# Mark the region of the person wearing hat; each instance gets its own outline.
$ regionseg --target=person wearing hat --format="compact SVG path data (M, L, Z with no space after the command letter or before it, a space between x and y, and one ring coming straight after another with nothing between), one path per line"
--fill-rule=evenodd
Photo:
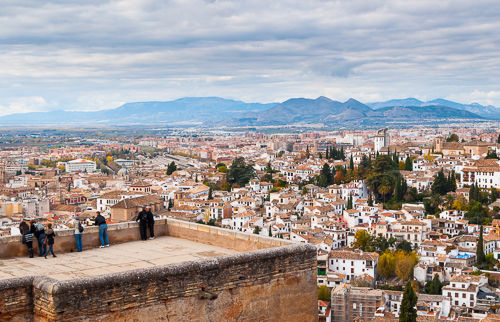
M147 240L147 224L148 216L146 211L145 208L141 208L143 209L139 212L137 217L136 220L139 224L140 234L141 240Z
M75 218L74 227L75 238L78 252L82 252L83 248L82 241L82 234L84 229L79 217L80 216L76 216Z
M150 238L148 239L154 239L154 217L151 211L151 207L148 205L147 207L146 205L147 222L150 234Z

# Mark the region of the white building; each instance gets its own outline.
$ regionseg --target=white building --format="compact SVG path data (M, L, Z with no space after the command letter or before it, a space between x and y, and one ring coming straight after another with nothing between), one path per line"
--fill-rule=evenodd
M390 139L387 128L377 130L377 134L374 138L374 144L375 152L379 152L383 147L386 147L390 145Z
M76 159L74 160L68 161L65 166L67 172L89 172L87 173L95 172L97 168L96 166L96 162L84 159Z
M486 276L482 275L478 276L468 275L455 275L450 279L450 284L444 287L442 291L443 296L448 297L451 301L451 305L457 307L465 307L472 310L476 305L477 299L477 295L479 291L479 287L487 284L488 281Z
M377 253L371 252L338 251L334 250L329 253L328 266L328 271L346 275L346 279L349 283L354 277L359 277L365 274L375 279L376 279L377 268L379 256Z

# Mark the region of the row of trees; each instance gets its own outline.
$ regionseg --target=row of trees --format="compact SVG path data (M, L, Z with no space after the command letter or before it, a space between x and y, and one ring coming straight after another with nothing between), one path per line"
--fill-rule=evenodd
M413 249L411 243L405 240L398 242L393 236L388 239L381 235L377 236L371 235L366 230L362 229L357 231L354 238L353 247L354 249L358 249L369 252L376 252L382 255L388 248L393 248L397 250L402 250L406 252L411 252Z

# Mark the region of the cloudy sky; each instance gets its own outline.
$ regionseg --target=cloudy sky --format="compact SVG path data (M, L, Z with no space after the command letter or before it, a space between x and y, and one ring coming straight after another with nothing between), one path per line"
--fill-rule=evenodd
M119 1L93 0L77 1L3 0L0 5L0 114L61 109L72 110L92 110L115 107L127 101L168 100L186 96L218 96L256 102L281 101L291 97L315 97L323 95L340 101L352 97L365 102L407 97L426 99L442 97L465 103L476 102L500 106L500 2L496 0L487 1L407 0L403 1L353 0L343 1L311 0L303 1L257 0L221 1L183 0L173 1L127 0Z

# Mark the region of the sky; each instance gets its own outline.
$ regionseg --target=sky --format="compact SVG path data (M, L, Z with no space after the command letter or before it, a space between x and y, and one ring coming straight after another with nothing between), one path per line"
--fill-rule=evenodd
M0 114L56 110L96 110L116 107L126 102L176 99L187 96L217 96L253 102L280 102L292 97L315 98L322 95L342 101L352 97L364 102L410 97L428 100L440 97L464 103L475 102L500 106L500 1L471 0L339 1L315 0L300 1L258 0L222 1L185 0L173 1L131 0L116 1L96 0L75 1L3 0L0 5Z

